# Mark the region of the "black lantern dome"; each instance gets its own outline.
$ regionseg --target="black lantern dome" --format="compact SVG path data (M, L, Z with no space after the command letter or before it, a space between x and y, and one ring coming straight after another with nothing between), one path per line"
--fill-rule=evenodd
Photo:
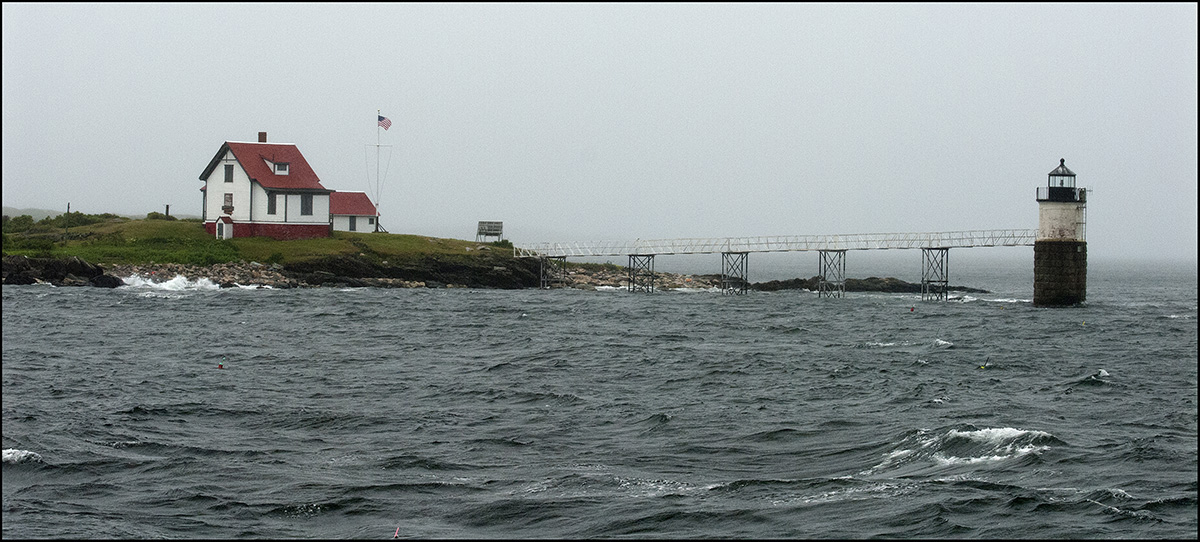
M1060 165L1049 173L1048 187L1066 187L1075 188L1075 173L1065 166L1065 159L1060 159Z
M1060 165L1048 174L1048 186L1037 189L1037 201L1060 202L1083 202L1087 191L1076 187L1076 174L1065 166L1065 159L1060 159Z

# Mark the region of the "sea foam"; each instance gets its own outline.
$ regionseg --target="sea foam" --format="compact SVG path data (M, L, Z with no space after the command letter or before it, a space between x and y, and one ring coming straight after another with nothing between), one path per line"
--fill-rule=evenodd
M139 275L132 275L123 279L125 287L171 292L220 290L220 285L205 277L192 280L182 275L177 275L170 280L158 282ZM246 289L275 289L270 285L245 285L234 283L235 288Z
M971 465L998 462L1048 450L1047 441L1054 438L1049 433L1008 427L968 430L951 429L939 435L926 430L922 430L907 438L894 450L884 455L884 460L861 474L874 474L880 471L920 465L923 461L937 465Z
M16 449L4 449L2 457L3 463L13 464L24 463L41 463L42 459L41 455L37 453L29 451Z
M167 291L206 290L214 290L219 288L219 285L206 278L200 278L193 281L182 275L177 275L170 280L159 282L154 281L139 275L132 275L122 279L126 287L151 289Z

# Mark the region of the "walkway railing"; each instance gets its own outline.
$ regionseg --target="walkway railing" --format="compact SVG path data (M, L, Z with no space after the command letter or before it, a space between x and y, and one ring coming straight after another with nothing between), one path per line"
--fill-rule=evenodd
M1034 246L1037 229L1000 229L915 233L886 233L711 238L654 239L648 240L553 243L537 243L514 247L514 255L518 257L565 257L729 253L813 251L954 248L1009 246Z

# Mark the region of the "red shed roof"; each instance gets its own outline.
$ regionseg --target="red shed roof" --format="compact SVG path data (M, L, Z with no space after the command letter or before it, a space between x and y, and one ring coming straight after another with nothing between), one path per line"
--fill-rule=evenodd
M320 180L294 144L236 142L226 141L221 147L200 176L201 181L208 178L224 156L226 149L230 150L251 180L257 182L265 188L280 190L303 190L331 192L320 184ZM276 175L272 166L267 163L289 163L287 175Z
M372 204L367 195L363 192L347 192L335 191L330 194L330 215L345 215L376 216L377 212L376 207Z

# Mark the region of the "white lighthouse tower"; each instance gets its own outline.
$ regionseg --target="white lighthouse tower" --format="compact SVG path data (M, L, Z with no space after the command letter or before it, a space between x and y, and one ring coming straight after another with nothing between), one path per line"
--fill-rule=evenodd
M1048 186L1038 188L1039 225L1034 247L1034 306L1073 306L1086 300L1087 248L1085 233L1086 221L1086 189L1076 187L1075 174L1065 166L1065 159L1060 159L1060 165L1048 174Z

